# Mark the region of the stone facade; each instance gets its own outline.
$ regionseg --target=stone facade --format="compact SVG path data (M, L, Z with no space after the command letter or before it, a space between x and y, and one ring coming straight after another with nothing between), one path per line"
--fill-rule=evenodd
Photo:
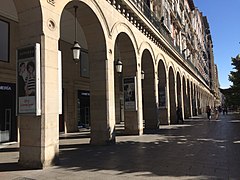
M214 62L209 27L201 12L195 8L192 0L160 0L156 1L126 0L66 0L56 1L42 0L22 1L10 0L0 3L0 20L9 23L9 58L5 61L0 61L0 82L14 83L18 85L17 76L18 62L16 55L17 49L31 45L40 44L40 73L39 77L40 85L40 105L38 109L41 114L26 114L18 113L16 119L18 126L20 146L20 154L19 163L25 166L36 167L46 167L58 161L59 131L60 125L65 133L78 131L78 124L81 119L81 102L79 96L79 91L90 93L90 98L84 102L90 101L89 111L86 111L84 117L89 112L91 131L91 144L115 143L115 124L124 122L125 133L130 134L141 135L144 128L154 129L163 124L176 124L176 106L182 107L183 117L187 118L204 112L207 105L213 106L215 97L212 89L211 82L218 82L211 75L216 69L212 73L210 68ZM76 18L77 40L82 48L82 58L80 64L75 64L72 58L72 48L74 40L75 28L74 6L78 6ZM117 59L122 60L123 70L120 74L116 72L115 67ZM144 71L145 78L141 79L141 71Z

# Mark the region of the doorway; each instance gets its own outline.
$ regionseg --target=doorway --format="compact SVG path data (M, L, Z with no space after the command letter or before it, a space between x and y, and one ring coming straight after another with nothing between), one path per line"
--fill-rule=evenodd
M79 90L78 92L77 111L78 124L78 128L90 128L91 123L90 122L90 92L88 91Z
M15 93L15 84L7 83L0 83L0 100L1 98L0 105L0 143L3 142L16 141L17 137L17 126L15 112L16 103L15 98L16 98Z

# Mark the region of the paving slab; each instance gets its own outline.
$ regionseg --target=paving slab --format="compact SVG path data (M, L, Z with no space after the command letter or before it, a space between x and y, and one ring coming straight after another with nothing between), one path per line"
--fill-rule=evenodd
M89 144L89 135L86 131L75 133L60 135L60 161L59 165L46 168L42 170L26 169L18 166L18 143L0 144L0 180L27 180L36 179L40 180L53 179L77 179L103 180L138 179L221 179L240 179L240 116L235 114L220 116L219 120L208 120L201 117L185 120L185 124L169 125L161 126L159 130L149 131L145 130L143 136L128 136L118 133L116 145L94 146Z

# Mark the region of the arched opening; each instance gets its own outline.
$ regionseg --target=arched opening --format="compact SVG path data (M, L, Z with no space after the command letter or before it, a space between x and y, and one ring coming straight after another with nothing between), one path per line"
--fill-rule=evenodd
M181 80L179 72L177 72L177 106L182 106L182 95L181 90L182 92L181 87Z
M184 118L188 118L189 117L187 111L188 108L187 103L188 102L187 97L187 89L185 77L183 76L182 80L183 78L182 82L183 92L183 99L184 113Z
M177 81L176 80L177 84L177 98L176 96L177 104L176 112L177 116L177 123L183 123L183 114L182 99L182 89L181 78L179 72L177 72L177 79L176 77Z
M158 109L158 117L160 124L168 124L168 119L167 102L167 92L166 85L167 87L166 76L166 69L164 64L162 60L160 60L158 64Z
M204 112L203 109L203 104L204 104L203 100L203 96L200 88L199 89L199 94L198 98L199 110L199 114L202 114Z
M122 32L117 37L115 42L114 55L115 55L114 59L117 60L119 59L122 63L122 73L117 73L115 68L114 78L115 86L115 107L116 123L121 124L124 130L124 133L129 134L138 134L139 132L138 120L137 111L137 93L136 95L137 90L136 72L137 71L136 60L135 50L130 38L127 34Z
M192 93L192 115L195 116L197 115L196 109L197 111L196 100L196 87L194 83L191 83Z
M83 128L90 128L91 132L91 143L95 144L104 143L107 139L111 139L110 135L113 129L109 128L109 122L108 124L106 101L107 100L106 93L106 51L106 43L104 34L101 23L100 23L98 18L91 8L86 3L74 1L67 4L64 9L61 16L60 29L59 49L62 53L62 67L63 107L63 115L60 119L59 126L66 132L74 132L82 129ZM75 10L74 6L78 6L76 17L77 21L76 25L77 35L76 39L81 47L81 56L80 61L77 65L73 60L71 47L73 47L75 30ZM97 38L94 37L97 33Z
M145 128L148 129L156 129L157 127L158 122L157 117L157 110L155 94L155 85L154 73L154 69L153 60L149 51L148 50L144 50L142 57L142 69L144 72L144 78L142 81L142 86L143 114L143 118L145 121Z
M169 97L170 107L169 105L170 109L170 124L172 124L176 123L176 100L175 85L175 79L173 69L171 66L169 69Z
M187 116L188 118L191 117L191 96L190 83L188 78L187 80L187 103L186 101L187 106L186 111L187 109Z

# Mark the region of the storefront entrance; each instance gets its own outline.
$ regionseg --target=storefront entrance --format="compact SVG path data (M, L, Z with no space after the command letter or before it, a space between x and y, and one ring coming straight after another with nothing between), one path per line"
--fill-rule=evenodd
M16 96L15 91L16 93L16 88L15 84L8 83L4 83L0 82L0 143L5 142L12 141L16 141L17 137L17 130L16 115L15 111L16 105L16 101L15 103Z
M88 91L78 91L78 104L77 108L78 118L78 127L81 128L89 128L90 126L90 92Z

